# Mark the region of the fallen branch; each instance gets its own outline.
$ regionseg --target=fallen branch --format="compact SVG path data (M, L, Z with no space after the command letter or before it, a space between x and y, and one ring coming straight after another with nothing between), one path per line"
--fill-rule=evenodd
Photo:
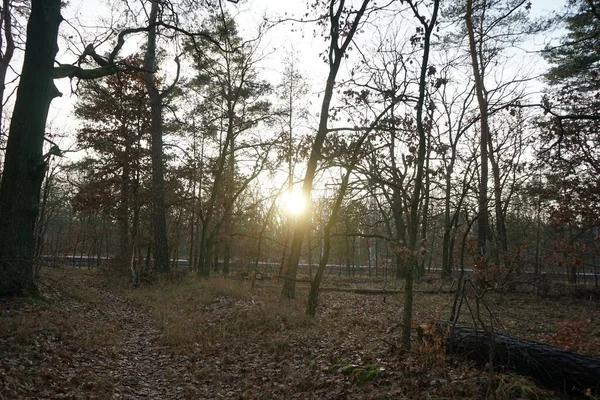
M494 332L487 332L476 328L454 325L444 321L436 321L434 331L445 334L447 351L451 354L467 358L483 365L490 361L490 350L493 349L493 361L495 369L513 372L531 377L538 383L544 386L562 391L564 393L582 393L590 390L592 395L600 394L600 359L575 353L559 348L538 342L530 341Z
M403 292L399 290L385 289L363 288L354 288L332 287L323 287L319 289L322 292L339 292L361 294L384 295L388 295L401 293Z

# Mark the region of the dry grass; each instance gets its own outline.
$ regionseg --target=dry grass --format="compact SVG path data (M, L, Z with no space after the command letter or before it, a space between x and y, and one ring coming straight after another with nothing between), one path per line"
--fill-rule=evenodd
M282 331L295 331L313 327L315 321L304 315L302 304L295 300L286 301L269 289L264 290L250 291L250 282L220 278L213 278L209 280L200 280L189 275L175 280L162 280L155 284L126 292L127 297L148 310L163 330L164 344L184 350L190 347L243 338L248 341L258 340ZM270 342L271 350L279 347L276 337Z
M533 399L546 399L554 394L546 390L539 388L530 378L514 374L507 373L505 374L499 374L495 376L495 390L497 398L506 399Z
M190 398L204 398L193 390L205 388L211 396L227 398L280 398L431 399L542 399L561 398L556 394L542 390L526 378L510 374L490 375L469 365L446 359L441 341L432 340L406 354L400 351L400 331L398 324L402 314L403 294L383 295L359 295L354 293L322 292L317 318L305 317L306 285L299 284L296 299L284 299L280 294L280 285L274 281L259 281L253 291L248 280L216 278L202 280L186 275L159 280L135 289L128 288L124 280L106 281L102 272L79 270L46 271L43 282L48 301L2 303L0 318L0 353L16 366L1 376L4 387L33 393L45 371L38 372L41 378L19 372L18 365L37 362L29 353L41 343L48 352L70 351L76 353L86 352L93 358L97 349L108 359L115 359L127 345L133 353L150 346L151 356L146 358L151 366L160 348L180 361L180 369L164 370L164 377L171 385L181 385L182 373L188 373L194 384L186 390ZM509 334L537 340L558 331L560 317L591 318L590 327L598 325L599 305L588 301L556 301L523 294L491 294L485 298L485 313L489 309ZM448 318L454 295L437 291L436 282L418 282L415 298L415 325L436 318ZM129 383L116 380L109 372L88 368L71 379L90 398L108 398ZM339 280L342 287L391 288L390 281L350 279ZM49 352L45 365L51 365L56 359L57 370L70 360ZM461 315L463 324L474 318L465 305ZM149 337L153 337L136 348L134 342ZM122 321L134 319L126 332ZM490 316L482 312L480 317L490 322ZM132 336L132 326L141 333ZM333 276L327 284L335 284ZM141 331L151 325L151 331Z
M60 280L61 292L52 290L46 293L46 297L37 300L27 299L6 299L4 305L6 311L0 314L0 337L11 337L11 344L19 346L35 345L39 338L66 337L73 341L74 345L84 348L95 348L107 346L117 343L122 339L122 333L119 327L104 322L95 316L104 312L99 305L99 301L96 295L90 291L85 282L94 273L81 271L76 280L74 276L64 275L58 271L49 270L45 272L44 286L49 280L53 286ZM71 315L73 303L77 307L89 310L89 318L81 321L74 327Z
M514 375L496 375L492 381L486 372L471 368L467 365L449 364L441 341L426 342L407 355L401 355L399 330L388 331L398 320L402 311L403 294L367 296L348 293L322 293L318 318L312 320L304 315L306 293L301 285L296 300L282 299L279 286L267 281L251 292L249 282L219 278L200 280L190 276L175 280L165 280L150 286L126 292L127 296L150 311L162 328L164 344L178 349L183 353L211 354L225 366L257 362L259 366L278 364L278 373L283 373L292 384L292 393L315 392L322 388L323 380L344 381L369 399L374 388L388 388L372 398L491 398L493 389L497 399L514 399L555 398L556 394L540 389L527 379ZM452 294L428 293L429 287L421 284L415 308L417 322L446 317L449 313L453 299ZM513 306L516 299L502 295L500 299L492 296L487 300L495 311L501 314L503 305ZM346 287L359 287L361 281L347 279L342 282ZM250 361L241 355L247 352L266 359ZM199 379L204 379L215 371L203 369L198 372ZM304 358L291 363L301 352L307 352ZM464 311L465 320L470 316Z

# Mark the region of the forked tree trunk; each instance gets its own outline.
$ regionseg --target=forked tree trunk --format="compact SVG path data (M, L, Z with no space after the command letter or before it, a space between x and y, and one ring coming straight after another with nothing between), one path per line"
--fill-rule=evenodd
M58 48L57 43L58 30L62 19L60 12L61 0L31 0L31 11L27 28L27 39L24 61L8 138L5 161L0 189L0 295L19 295L36 292L32 259L34 248L34 235L35 223L39 210L40 191L46 166L42 153L46 121L51 101L60 94L53 82L53 65Z
M340 209L348 188L349 179L352 171L359 159L360 151L369 135L379 124L380 119L387 115L388 111L394 107L401 98L395 98L389 106L381 112L381 113L373 122L368 130L367 129L354 145L352 156L342 180L336 199L333 205L329 219L324 227L323 238L323 245L318 267L314 278L311 282L306 311L306 314L314 317L317 309L321 283L324 272L329 259L331 247L331 232L338 220Z
M331 215L324 228L323 239L323 247L316 274L313 280L311 281L309 295L307 305L306 314L310 316L315 316L318 303L321 281L329 258L331 246L331 232L333 227L337 222L340 209L347 190L350 175L352 166L345 173L335 202L332 208Z
M307 165L303 186L303 195L306 201L310 202L313 182L315 177L318 163L321 158L322 147L328 132L328 127L330 107L337 75L342 61L368 5L371 0L363 0L360 8L355 11L354 19L343 26L340 19L344 8L344 2L338 3L336 10L334 0L330 0L329 6L330 32L329 69L321 110L318 129ZM285 297L291 298L295 297L296 276L303 242L310 226L310 206L305 215L299 218L294 231L282 292ZM343 37L341 46L337 41Z

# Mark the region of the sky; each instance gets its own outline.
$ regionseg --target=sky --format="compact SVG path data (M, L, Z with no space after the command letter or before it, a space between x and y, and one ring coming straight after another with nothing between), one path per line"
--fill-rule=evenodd
M282 58L291 52L300 60L299 69L312 83L312 92L315 97L323 90L327 69L318 54L326 48L326 43L320 38L313 36L314 24L285 23L277 26L269 31L263 46L266 57L260 66L265 76L273 82L279 80L282 69ZM297 0L284 1L280 0L243 0L236 6L227 4L236 16L242 35L253 37L264 16L273 21L281 17L302 16L307 10L307 1ZM70 0L69 9L62 12L66 19L61 28L64 33L72 32L69 26L85 25L87 31L93 32L102 24L97 21L99 15L106 19L115 18L101 1L93 0ZM63 93L62 97L53 101L50 112L49 121L52 129L58 132L73 132L77 126L77 121L71 116L76 97L71 92L71 83L66 78L57 82L58 89ZM543 15L560 8L567 0L532 0L532 16ZM541 48L550 38L538 36L525 45L528 50ZM537 57L526 56L536 61L527 63L542 71L545 67L545 63ZM62 63L73 59L73 55L64 53L66 46L62 46L63 52L58 58ZM521 57L525 57L524 53L515 56L516 66ZM138 48L135 43L132 48Z

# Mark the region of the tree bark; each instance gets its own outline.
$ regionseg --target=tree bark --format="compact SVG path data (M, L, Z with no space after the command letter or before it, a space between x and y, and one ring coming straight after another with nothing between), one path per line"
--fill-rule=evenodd
M53 64L58 48L57 43L58 29L62 19L60 12L60 0L31 0L31 12L27 28L27 39L24 61L8 138L5 161L0 189L0 295L22 295L36 292L32 259L33 255L35 222L39 211L40 190L46 166L42 153L46 121L51 101L60 94L53 82Z
M223 266L223 273L225 277L229 273L231 258L231 248L233 237L233 217L235 198L235 189L234 185L235 177L235 144L234 121L236 114L233 101L228 100L227 112L228 128L228 132L227 137L230 138L230 153L227 158L227 171L225 200L226 204L226 212L224 216L224 229L225 235L224 239Z
M146 87L148 92L151 110L151 135L152 139L151 148L152 172L152 213L154 244L154 258L156 270L161 273L169 273L169 256L166 221L166 209L164 195L164 175L163 140L162 100L154 79L154 72L156 68L156 24L158 16L158 0L152 1L150 16L146 56L144 62Z
M593 395L600 394L600 359L574 353L549 345L517 338L497 333L487 332L470 327L460 326L454 326L446 322L436 322L438 328L443 332L448 332L446 345L449 353L465 357L483 365L490 361L490 350L493 354L494 366L497 370L509 371L532 377L538 384L572 394L580 394L587 389L591 389Z
M488 152L490 163L492 167L492 173L494 184L495 210L496 218L496 231L498 246L498 264L500 264L504 258L508 250L507 238L505 220L505 214L501 199L502 195L502 186L499 162L494 154L493 144L489 134L487 138L488 142Z
M3 0L2 9L2 22L4 30L4 37L6 45L3 55L0 55L0 115L2 115L5 99L4 97L6 85L6 75L15 50L15 45L12 32L12 21L10 0ZM2 119L0 119L0 133L2 130ZM0 44L2 44L2 38L0 38Z
M329 257L331 246L331 230L337 221L342 202L345 196L352 167L349 167L344 176L336 200L332 209L331 215L324 228L323 239L323 246L318 268L314 278L311 282L307 305L306 314L314 317L316 313L316 309L318 305L319 290L322 279Z
M131 169L128 159L122 160L122 170L120 186L119 201L119 216L117 219L119 234L119 249L121 262L130 262L132 249L131 248L129 237L130 227L129 223L130 205L130 191ZM128 138L125 147L125 154L129 154L131 150L131 145Z
M431 182L429 171L431 152L431 131L428 129L427 136L426 145L425 170L425 184L423 192L423 199L421 229L421 234L420 239L424 245L427 239L429 219L430 188ZM418 278L423 277L425 273L425 258L423 258L420 263L417 275ZM431 261L431 256L428 257Z
M199 241L198 245L197 254L196 266L197 274L200 277L208 278L210 276L209 255L210 246L209 241L209 226L210 220L206 217L201 219L201 223L202 227L200 231ZM210 211L206 212L210 214Z
M467 0L465 19L469 41L469 48L475 85L475 89L480 111L481 122L480 129L480 178L478 204L479 209L478 216L478 247L482 262L486 255L487 235L489 227L488 204L487 190L488 184L488 158L487 145L489 133L488 112L488 107L485 89L480 67L472 18L473 6L473 0Z

